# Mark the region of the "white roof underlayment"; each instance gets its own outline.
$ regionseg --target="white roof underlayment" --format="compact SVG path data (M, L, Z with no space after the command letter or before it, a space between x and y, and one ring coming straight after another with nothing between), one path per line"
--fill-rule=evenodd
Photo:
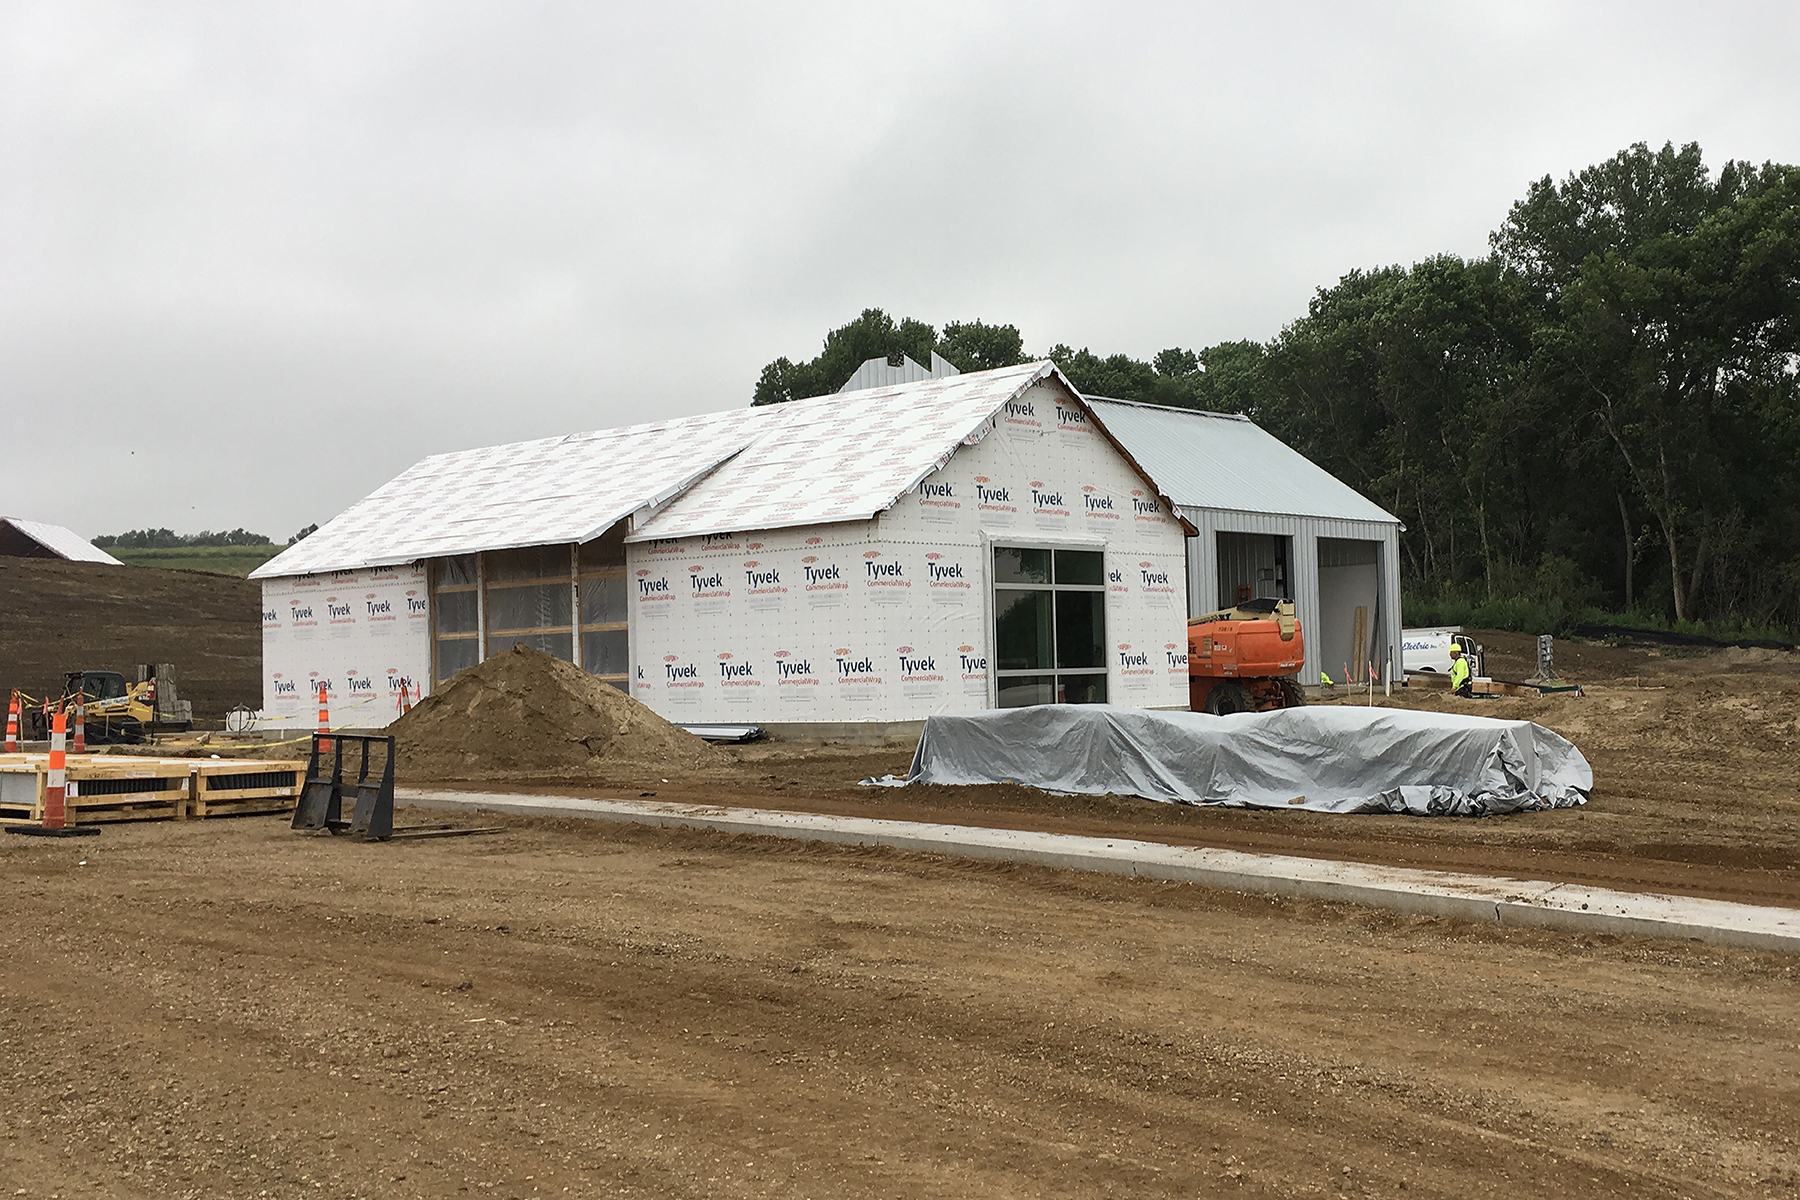
M1178 506L1291 516L1399 524L1399 519L1243 416L1088 397L1088 404L1104 425Z
M121 561L95 546L70 529L58 525L1 516L0 521L11 526L66 560L114 565L125 565Z
M632 427L436 455L422 461L253 572L256 579L394 564L477 551L592 540L625 516L637 515L632 541L867 519L886 509L949 459L959 445L980 441L1003 406L1039 382L1055 379L1071 396L1078 395L1049 361Z
M395 564L476 551L591 540L623 517L665 502L753 440L765 409L747 409L658 423L440 454L423 460L251 573L253 579Z
M867 519L886 509L928 475L943 466L960 445L981 441L1004 405L1041 381L1053 378L1068 386L1052 363L1038 363L818 397L779 406L780 426L767 431L722 469L707 477L662 511L639 525L628 541L644 541L725 532L785 528Z

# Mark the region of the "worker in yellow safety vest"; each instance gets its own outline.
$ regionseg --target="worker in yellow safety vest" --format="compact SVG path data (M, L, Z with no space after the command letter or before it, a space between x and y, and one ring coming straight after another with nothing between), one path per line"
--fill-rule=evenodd
M1460 645L1453 644L1449 647L1450 663L1449 681L1454 694L1465 696L1472 696L1472 675L1471 670Z

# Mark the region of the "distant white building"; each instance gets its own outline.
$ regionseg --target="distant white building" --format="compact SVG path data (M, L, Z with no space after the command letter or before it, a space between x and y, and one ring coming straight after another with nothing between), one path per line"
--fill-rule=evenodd
M519 641L573 661L678 722L882 722L1048 701L1186 707L1187 523L1158 484L1050 362L948 375L778 405L436 456L426 459L252 573L263 585L265 712L280 723L311 724L322 683L336 724L379 725L390 719L402 681L430 687Z
M1089 397L1092 411L1166 492L1198 534L1188 542L1187 591L1190 614L1199 615L1249 599L1292 599L1307 643L1302 683L1317 683L1321 670L1339 681L1347 673L1363 679L1369 663L1401 680L1401 601L1399 559L1400 520L1244 417Z
M124 566L121 561L95 546L71 530L59 525L0 516L0 557L33 557Z

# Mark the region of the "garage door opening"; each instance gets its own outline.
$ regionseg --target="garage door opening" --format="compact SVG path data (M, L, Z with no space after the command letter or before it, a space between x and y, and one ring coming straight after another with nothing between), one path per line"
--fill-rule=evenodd
M1385 665L1375 661L1378 645L1385 644L1378 634L1382 615L1378 607L1380 576L1380 542L1362 540L1318 538L1319 618L1316 641L1321 669L1331 677L1356 681L1367 679L1371 663L1379 675Z

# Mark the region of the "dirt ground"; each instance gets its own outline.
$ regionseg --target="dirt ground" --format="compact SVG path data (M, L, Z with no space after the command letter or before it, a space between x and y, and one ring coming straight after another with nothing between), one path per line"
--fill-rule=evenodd
M508 818L500 835L374 846L290 833L278 817L110 828L77 844L0 837L0 879L14 917L0 932L0 1183L6 1195L82 1197L991 1196L1790 1196L1800 1179L1800 1015L1792 957L1475 927L1333 905L1251 898L1178 885L707 834Z
M48 687L60 692L64 673L75 670L116 670L132 681L139 663L167 662L176 665L179 697L193 702L196 719L216 725L233 705L261 706L260 585L245 580L198 572L7 557L0 557L0 704L14 687L41 699Z
M1559 669L1584 686L1584 695L1467 700L1432 691L1375 702L1537 721L1571 738L1591 760L1597 782L1586 808L1481 819L1363 816L1164 805L1126 797L1056 797L1018 786L865 788L857 780L907 770L909 748L803 747L777 741L731 748L736 761L723 767L624 768L573 787L565 776L476 781L477 788L747 805L901 819L1040 829L1586 883L1800 907L1800 663L1790 653L1732 649L1676 656L1653 651L1559 643ZM1535 662L1534 641L1520 635L1489 633L1490 668L1497 675L1524 676ZM410 775L401 754L403 784L451 782Z
M83 1197L837 1196L1793 1196L1800 1187L1800 1009L1793 957L1489 927L1176 885L765 839L501 817L499 835L371 846L291 833L279 818L115 827L79 843L0 837L0 884L13 916L0 935L0 1195ZM875 790L853 781L905 767L908 751L768 743L738 748L724 765L622 770L614 779L514 781L518 787L1044 828L1589 881L1790 904L1800 902L1800 674L1789 656L1753 650L1682 656L1596 646L1558 649L1587 695L1481 702L1428 693L1395 702L1539 719L1573 738L1594 762L1598 787L1587 810L1470 820L1194 809L1121 798L1063 799L1012 787ZM1497 675L1526 650L1489 634Z

